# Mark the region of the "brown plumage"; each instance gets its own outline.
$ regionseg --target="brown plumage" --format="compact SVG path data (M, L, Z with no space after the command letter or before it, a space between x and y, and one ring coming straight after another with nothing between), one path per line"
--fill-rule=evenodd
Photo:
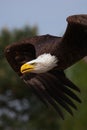
M31 88L34 92L41 100L45 105L51 104L56 110L63 119L64 119L64 117L60 106L61 106L72 115L73 115L72 108L76 109L77 111L77 108L74 102L74 100L80 103L81 101L75 93L75 91L80 92L79 88L74 84L66 77L64 73L64 69L75 62L76 62L76 58L75 61L73 57L72 56L69 63L66 63L69 54L66 53L66 50L70 51L68 46L65 45L69 44L66 39L69 39L66 37L70 34L66 33L70 31L68 29L62 38L49 35L37 36L34 36L36 37L26 39L16 43L14 43L10 45L5 48L5 55L9 63L14 70L27 85L27 86ZM58 66L47 72L38 74L34 73L27 73L23 74L20 72L20 68L23 64L36 58L40 55L45 53L49 53L56 56L58 58L59 62ZM82 58L82 56L77 56L77 58L78 60ZM71 50L71 56L75 55L74 54L73 50L72 52ZM61 48L62 45L62 49L61 50L58 49ZM64 43L64 49L63 46L63 41ZM62 56L66 55L65 56L65 57ZM72 24L71 27L72 29ZM63 49L62 53L61 52ZM65 48L67 47L67 49ZM74 42L74 39L73 40Z

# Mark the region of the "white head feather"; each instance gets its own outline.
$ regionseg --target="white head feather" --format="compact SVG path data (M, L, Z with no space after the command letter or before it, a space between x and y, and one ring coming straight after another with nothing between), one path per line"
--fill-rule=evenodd
M57 64L58 60L56 56L54 56L49 53L45 53L41 55L36 58L36 59L26 63L27 64L33 64L34 62L35 66L34 69L30 72L35 73L44 73L52 69L57 66Z

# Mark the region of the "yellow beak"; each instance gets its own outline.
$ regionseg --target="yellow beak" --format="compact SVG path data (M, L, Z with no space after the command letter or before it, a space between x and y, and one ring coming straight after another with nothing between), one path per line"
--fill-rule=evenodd
M21 73L26 73L30 72L34 69L34 65L31 65L26 63L22 65L20 69Z

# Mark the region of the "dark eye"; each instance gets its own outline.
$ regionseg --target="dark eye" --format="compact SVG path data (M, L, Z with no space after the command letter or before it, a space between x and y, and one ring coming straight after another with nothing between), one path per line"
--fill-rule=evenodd
M31 65L35 65L37 63L31 63Z

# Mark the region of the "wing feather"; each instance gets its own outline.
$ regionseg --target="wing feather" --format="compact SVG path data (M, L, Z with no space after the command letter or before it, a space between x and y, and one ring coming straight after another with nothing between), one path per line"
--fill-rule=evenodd
M53 73L47 72L49 73L39 74L35 76L36 77L29 79L31 78L27 78L29 77L25 74L25 77L23 77L23 80L25 80L25 83L29 86L30 86L37 96L39 96L39 97L42 101L44 104L48 105L49 102L52 105L62 118L63 120L64 118L62 111L60 109L59 104L68 112L72 115L73 115L73 113L71 107L72 107L77 110L77 108L73 101L71 99L78 101L76 102L81 102L80 100L74 92L73 93L71 86L70 89L68 85L68 87L62 82L61 81L58 77L58 76L53 75ZM78 91L77 90L77 89L74 88L74 90ZM58 74L58 71L57 72Z
M54 86L55 82L52 86L52 82L51 85L49 82L51 81L48 82L47 77L44 75L39 75L41 76L37 76L37 77L43 84L47 89L48 87L48 92L50 88L50 91L54 93L56 96L62 100L64 101L62 102L65 102L75 109L77 109L76 105L73 103L71 99L68 99L70 98L66 96L65 93L64 94L61 90L60 92L60 88L59 90L57 85L59 84L56 84L56 86ZM48 85L50 84L50 86Z
M23 75L21 79L22 79L25 83L32 91L33 92L34 92L41 101L48 107L48 103L47 102L44 98L42 91L39 89L38 88L37 84L34 83L34 79L29 80L31 79L27 77L29 76L28 75L24 75L24 77Z
M56 69L54 70L53 70L50 72L54 75L56 76L54 77L58 77L58 78L62 83L63 81L63 84L70 88L71 88L79 92L80 92L80 89L73 83L66 77L64 71Z
M62 112L55 101L52 97L52 95L51 97L47 91L45 91L44 87L40 81L36 80L36 78L34 78L29 82L33 81L32 82L34 86L36 85L38 89L39 91L40 89L40 92L43 96L43 100L45 98L48 102L48 103L52 105L58 113L63 120L64 118L63 113ZM42 87L41 88L41 86L42 86Z

